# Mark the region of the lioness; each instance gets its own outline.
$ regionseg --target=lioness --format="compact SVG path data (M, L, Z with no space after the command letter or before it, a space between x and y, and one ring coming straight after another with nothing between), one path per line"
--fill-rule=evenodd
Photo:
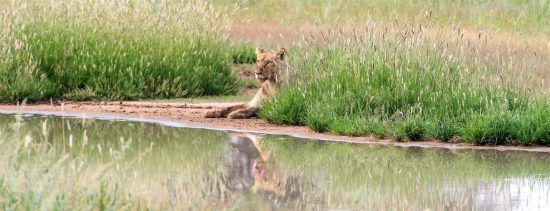
M257 135L249 133L233 132L229 132L230 142L223 154L222 161L222 172L224 172L223 179L225 187L231 192L240 191L246 192L251 191L255 193L263 195L274 207L293 207L297 208L303 206L303 197L297 177L293 176L287 176L277 163L275 156L272 156L269 148L262 147L261 140L262 138ZM216 190L223 190L223 187Z
M261 83L260 88L251 101L247 103L235 105L217 109L212 111L208 111L205 115L206 118L223 118L227 117L231 119L243 119L255 116L259 105L266 100L272 97L276 94L277 90L286 84L293 74L293 70L286 60L286 51L283 47L270 52L266 52L262 49L258 48L256 49L257 61L254 70L255 77Z

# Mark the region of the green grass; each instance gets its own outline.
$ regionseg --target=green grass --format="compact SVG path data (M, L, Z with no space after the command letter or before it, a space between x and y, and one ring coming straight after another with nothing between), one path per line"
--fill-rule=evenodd
M230 54L232 59L232 62L236 64L251 64L256 62L256 59L255 48L251 45L247 43L240 43L236 42L238 43L232 43L230 50Z
M17 16L10 22L10 26L3 31L3 47L0 71L0 101L11 102L24 100L35 101L54 99L85 100L95 99L108 100L120 100L174 98L234 94L239 88L237 79L233 75L230 68L231 61L229 44L223 28L227 23L219 19L229 18L202 3L145 3L141 6L132 6L132 3L125 3L126 10L120 11L110 8L115 6L108 3L78 1L79 7L61 0L52 6L59 6L60 10L48 10L31 13L24 7L13 6L9 15ZM40 8L49 7L30 0L28 3ZM200 16L211 14L213 20ZM92 7L89 11L79 8Z
M495 73L507 74L491 63L473 64L466 56L445 55L445 48L436 48L424 41L422 32L406 37L394 38L372 32L363 34L340 34L331 39L306 43L302 47L291 50L294 54L289 56L298 71L298 82L293 86L281 92L279 97L262 106L260 116L271 123L284 124L305 125L319 132L332 132L344 135L372 135L392 138L397 141L407 140L434 139L445 141L456 139L479 144L530 144L549 145L550 135L548 128L550 121L549 105L546 96L521 92L513 85L504 81L494 85L479 79ZM397 29L406 31L411 29Z
M550 107L546 106L541 106L518 112L502 111L493 111L477 116L468 119L468 122L462 128L461 134L466 141L478 144L529 144L550 145Z

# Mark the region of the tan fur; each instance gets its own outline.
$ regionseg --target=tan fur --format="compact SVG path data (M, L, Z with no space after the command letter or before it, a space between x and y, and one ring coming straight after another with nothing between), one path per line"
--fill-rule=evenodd
M278 196L285 196L285 188L281 176L282 176L279 167L274 160L270 157L271 152L263 150L260 143L260 137L254 134L246 133L232 132L232 134L243 138L247 138L251 140L254 146L259 153L259 157L255 161L255 169L256 173L254 176L254 184L252 190L255 192L263 191L276 194Z
M206 118L223 118L227 117L231 119L245 119L255 116L259 106L267 100L275 96L278 90L282 87L288 84L293 74L293 70L286 60L286 51L283 47L274 51L266 52L262 49L256 49L257 61L254 70L255 77L260 83L260 87L258 91L250 102L217 109L212 111L208 111L205 115Z
M262 138L256 134L237 132L229 132L231 142L231 146L240 153L229 154L238 157L238 162L242 162L242 165L232 166L232 171L227 171L229 175L240 175L241 177L232 177L229 181L239 180L244 182L240 190L251 191L257 194L264 196L266 200L270 202L273 207L303 208L305 204L303 199L304 197L297 177L286 174L284 169L277 163L276 155L269 150L269 147L262 146ZM226 187L234 187L229 182ZM235 170L240 173L232 174Z

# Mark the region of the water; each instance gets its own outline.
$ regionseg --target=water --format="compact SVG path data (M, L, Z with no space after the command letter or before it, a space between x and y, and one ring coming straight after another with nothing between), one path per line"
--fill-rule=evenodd
M550 153L516 152L501 152L490 150L461 150L410 148L319 142L288 137L170 127L151 123L37 116L0 115L0 193L1 208L28 208L32 209L110 207L116 209L150 208L155 209L234 209L367 209L504 210L547 210L550 205Z

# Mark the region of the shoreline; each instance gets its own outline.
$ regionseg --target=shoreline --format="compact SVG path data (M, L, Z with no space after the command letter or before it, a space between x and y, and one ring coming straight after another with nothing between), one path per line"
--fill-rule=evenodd
M451 143L431 141L405 142L396 142L389 139L381 139L373 137L355 137L316 132L304 126L273 125L260 119L209 119L202 117L204 112L217 106L225 106L233 103L157 103L142 101L118 101L116 102L70 102L51 104L40 103L20 106L14 105L0 104L0 114L23 114L55 116L78 118L88 118L110 120L121 120L154 123L167 126L226 131L234 131L273 135L281 135L312 140L348 143L404 147L460 149L495 150L500 151L521 151L550 153L550 147L538 146L509 146L505 145L489 146L481 146L465 143Z

